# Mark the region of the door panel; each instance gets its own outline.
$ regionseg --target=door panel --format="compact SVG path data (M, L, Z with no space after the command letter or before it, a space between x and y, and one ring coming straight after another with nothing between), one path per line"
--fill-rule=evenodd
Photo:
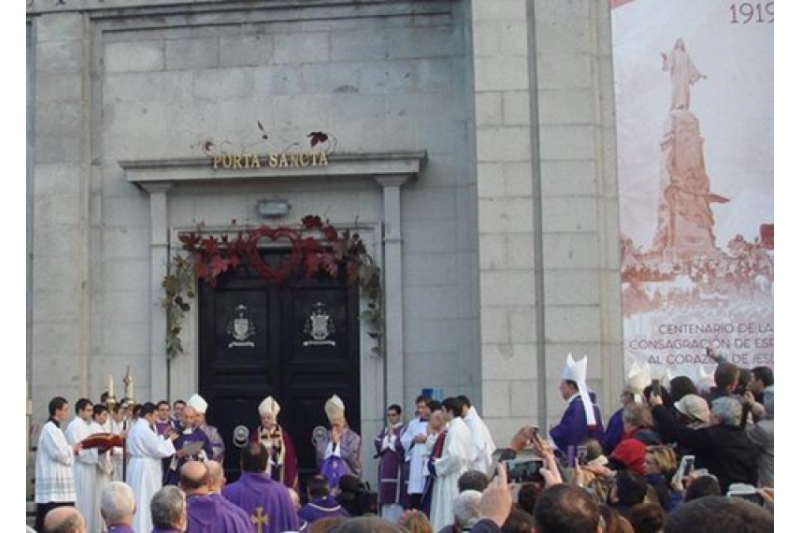
M345 403L348 422L355 431L360 432L358 291L341 280L321 279L303 279L281 285L272 284L245 269L226 274L214 289L201 282L199 290L200 315L199 392L209 403L208 422L218 427L226 445L225 469L231 482L238 477L239 452L232 442L232 431L238 425L244 425L252 431L258 426L257 405L268 395L275 397L281 405L279 421L292 437L297 452L301 479L317 471L311 440L312 431L317 425L327 426L323 403L335 392Z

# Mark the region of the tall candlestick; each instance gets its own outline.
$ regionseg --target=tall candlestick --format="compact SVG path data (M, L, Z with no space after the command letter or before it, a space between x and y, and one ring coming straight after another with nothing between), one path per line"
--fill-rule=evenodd
M108 392L108 396L110 397L114 397L114 391L113 374L109 374Z

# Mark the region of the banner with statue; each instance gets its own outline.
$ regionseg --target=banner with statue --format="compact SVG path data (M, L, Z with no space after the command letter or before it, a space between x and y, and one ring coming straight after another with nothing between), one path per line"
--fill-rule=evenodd
M773 366L774 307L773 302L774 260L773 97L774 3L731 0L610 0L615 91L621 240L621 277L624 318L625 366L650 363L653 377L682 374L695 378L714 367L705 354L708 347L743 367Z

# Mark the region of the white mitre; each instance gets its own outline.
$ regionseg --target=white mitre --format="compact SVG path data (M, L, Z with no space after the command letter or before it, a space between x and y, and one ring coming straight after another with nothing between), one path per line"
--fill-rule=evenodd
M334 393L326 402L324 407L326 415L331 423L335 422L335 421L344 419L345 407L342 399L335 394Z
M578 386L579 394L585 410L587 426L596 426L597 424L593 407L586 382L588 363L588 356L586 355L579 361L575 361L571 353L569 353L562 374L562 379L574 381Z
M193 408L200 414L205 414L208 407L208 403L198 394L194 394L187 400L186 405Z
M272 414L274 420L276 420L281 408L279 404L272 396L268 396L259 404L258 409L259 415L264 416L268 414Z
M636 402L642 402L641 396L644 390L651 382L651 375L649 363L642 366L639 366L638 362L634 362L628 374L627 384L625 390L633 395Z

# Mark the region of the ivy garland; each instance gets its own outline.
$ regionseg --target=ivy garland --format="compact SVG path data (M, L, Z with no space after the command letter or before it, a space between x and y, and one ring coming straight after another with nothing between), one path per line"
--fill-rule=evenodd
M180 336L185 315L190 309L189 301L195 297L195 280L202 279L213 288L221 275L240 266L248 265L270 282L280 284L297 275L338 277L343 267L348 283L357 283L367 301L367 308L358 318L366 325L368 334L375 342L372 352L377 355L383 355L383 333L382 288L380 278L380 269L368 252L359 234L348 230L340 231L317 216L308 215L303 218L300 229L284 226L274 228L264 225L251 230L241 229L233 235L204 235L198 226L198 231L179 235L183 251L176 254L172 259L170 271L161 282L165 293L160 302L167 315L166 351L170 359L183 352ZM278 266L272 266L265 263L259 251L259 242L265 239L290 243L290 252Z

